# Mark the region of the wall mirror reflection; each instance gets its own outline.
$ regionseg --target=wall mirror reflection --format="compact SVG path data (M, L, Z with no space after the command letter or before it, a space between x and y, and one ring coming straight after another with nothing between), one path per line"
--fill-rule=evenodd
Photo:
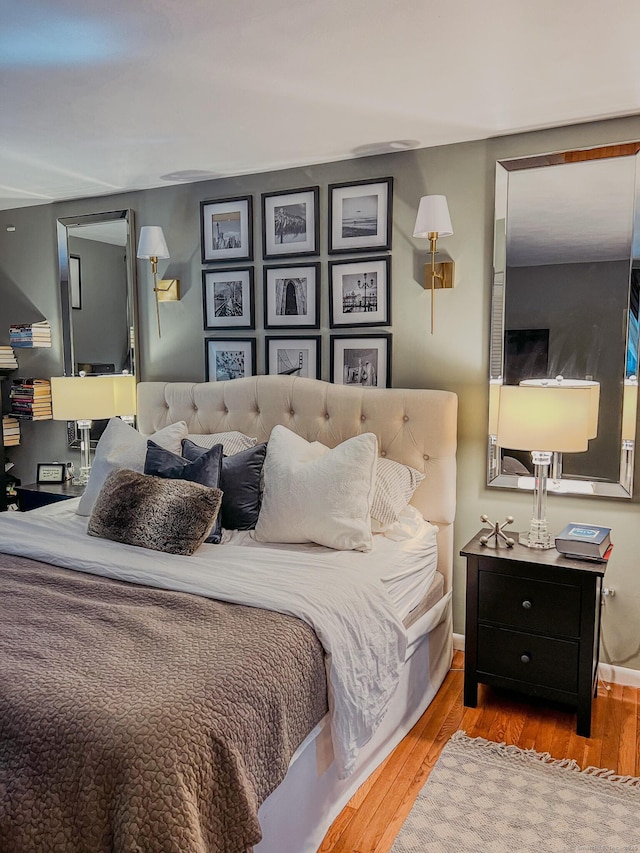
M137 322L135 272L135 240L133 214L132 210L118 210L105 213L62 218L58 220L58 247L63 328L64 370L66 376L76 375L84 370L89 376L128 372L138 376L136 341L137 337ZM95 421L92 426L91 438L93 447L106 426L106 421ZM71 446L79 446L75 423L69 422L69 440Z
M533 489L533 468L529 451L499 446L498 427L500 389L503 385L544 384L575 381L599 383L598 415L585 452L554 454L549 477L548 492L629 498L633 490L633 465L636 431L638 356L638 300L640 280L639 142L622 145L501 161L496 166L494 266L491 325L488 484L492 486Z

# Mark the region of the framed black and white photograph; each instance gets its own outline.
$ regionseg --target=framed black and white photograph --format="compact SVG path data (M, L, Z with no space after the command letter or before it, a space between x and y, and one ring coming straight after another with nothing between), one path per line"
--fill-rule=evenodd
M391 333L377 335L331 335L331 381L337 384L384 388L391 386Z
M202 263L245 261L253 260L252 196L239 197L201 202L201 237Z
M262 194L262 217L263 255L264 259L273 259L281 257L319 254L319 186L297 190Z
M348 326L387 326L391 324L390 273L390 256L345 261L333 261L329 263L330 289L330 328Z
M320 262L309 264L292 264L285 266L264 266L264 328L318 328L320 319Z
M316 379L320 379L320 336L287 337L283 336L267 336L265 340L266 346L266 374L288 375Z
M205 340L206 381L222 381L253 376L256 372L256 342L254 338L218 339L209 338Z
M82 309L81 277L81 258L77 255L69 254L69 285L71 304L72 309Z
M329 185L329 252L333 254L375 250L387 250L391 248L392 228L392 209L393 177L340 184Z
M237 267L218 271L205 270L202 274L204 326L205 330L223 329L228 330L255 329L254 304L254 280L253 267Z

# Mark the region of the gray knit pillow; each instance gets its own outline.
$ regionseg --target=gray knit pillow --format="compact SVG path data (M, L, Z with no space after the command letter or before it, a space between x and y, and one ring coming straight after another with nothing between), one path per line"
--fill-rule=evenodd
M91 535L127 544L180 555L192 555L208 535L219 513L222 497L221 490L182 480L165 479L143 474L126 469L119 469L110 473L98 495L89 520L87 532Z

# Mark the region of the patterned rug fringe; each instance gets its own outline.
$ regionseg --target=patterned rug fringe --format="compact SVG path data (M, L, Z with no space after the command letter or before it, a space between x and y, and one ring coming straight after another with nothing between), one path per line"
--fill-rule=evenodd
M450 743L463 742L486 749L494 754L505 755L518 758L522 760L533 761L579 773L584 776L605 780L611 783L629 788L640 789L640 778L627 775L618 775L614 771L593 766L582 769L574 759L555 759L548 752L540 753L530 749L526 750L514 745L508 745L504 742L498 743L479 737L474 738L467 736L466 731L458 730L451 736Z

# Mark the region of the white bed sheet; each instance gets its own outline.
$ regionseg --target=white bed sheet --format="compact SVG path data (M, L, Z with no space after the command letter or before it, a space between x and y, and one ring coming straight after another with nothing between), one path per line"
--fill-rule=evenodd
M87 536L87 519L75 514L77 500L61 502L29 513L4 513L0 519L0 551L116 579L192 593L251 606L264 607L301 618L313 627L326 651L332 741L340 777L345 777L352 771L360 748L370 739L383 718L397 686L405 658L408 638L400 617L379 577L368 569L366 561L350 559L350 552L329 552L346 555L345 561L306 549L235 547L230 544L202 545L192 557L182 557Z
M251 531L223 531L223 544L264 549L284 550L309 556L316 555L338 566L353 567L381 580L402 620L424 599L430 587L437 569L437 527L424 520L416 508L409 505L403 512L396 523L385 529L384 533L375 533L373 537L373 548L371 552L339 551L311 543L305 544L279 544L259 543L254 540Z

